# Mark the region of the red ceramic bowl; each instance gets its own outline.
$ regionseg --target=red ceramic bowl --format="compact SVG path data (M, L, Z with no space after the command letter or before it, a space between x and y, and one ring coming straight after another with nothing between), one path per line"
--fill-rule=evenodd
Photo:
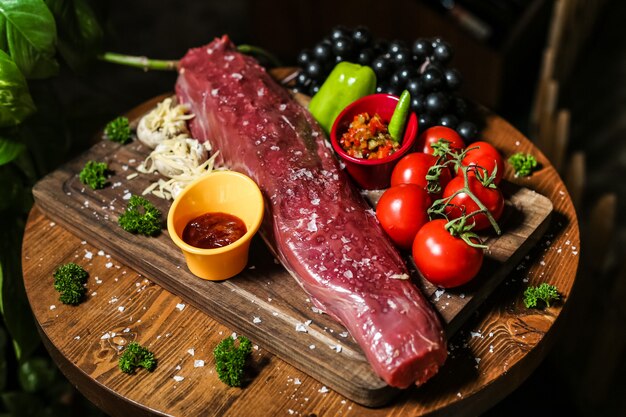
M340 139L348 129L351 122L357 114L366 112L371 115L378 113L385 122L389 123L398 101L399 97L388 94L373 94L361 98L348 105L337 117L331 129L330 138L334 150L345 164L347 172L361 188L370 190L375 189L381 189L389 187L392 170L400 158L412 151L418 132L418 122L416 114L411 112L407 121L401 147L394 153L382 159L365 159L353 157L347 154L339 143Z

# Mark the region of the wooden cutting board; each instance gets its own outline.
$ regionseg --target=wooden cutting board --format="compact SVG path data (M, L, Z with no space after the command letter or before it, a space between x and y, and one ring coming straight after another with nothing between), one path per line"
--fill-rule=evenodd
M183 255L170 239L165 227L159 236L150 238L130 234L117 225L118 216L124 211L129 194L140 194L158 176L141 174L130 180L126 179L149 153L149 149L136 140L126 146L103 140L80 156L42 179L33 189L36 202L47 215L90 243L97 246L189 303L248 337L253 341L351 400L367 406L379 406L389 401L397 391L387 385L374 373L359 347L342 326L316 311L301 288L277 261L259 237L255 237L251 250L248 267L235 278L222 282L204 281L191 274L186 268ZM430 299L446 324L447 334L452 335L477 307L522 259L537 242L548 226L553 205L547 198L528 189L504 182L502 188L508 201L501 224L504 234L500 237L486 236L490 248L478 277L462 288L447 291L439 290L415 273L416 283ZM94 191L79 182L78 174L88 160L106 161L113 173L104 189ZM128 116L135 119L151 109L163 97L159 97L136 108ZM171 202L148 196L162 212L165 220ZM307 332L298 331L302 324Z

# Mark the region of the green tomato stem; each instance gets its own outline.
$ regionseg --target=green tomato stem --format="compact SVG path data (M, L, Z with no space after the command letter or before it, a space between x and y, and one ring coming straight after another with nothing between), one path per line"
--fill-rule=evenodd
M111 63L139 68L145 71L151 70L166 71L177 71L179 60L163 60L151 59L145 56L135 56L122 54L111 52L106 52L98 56L100 60ZM262 48L251 45L243 44L236 47L238 51L245 54L258 56L266 58L272 66L281 66L280 62L273 54Z
M497 235L501 235L501 230L490 212L485 205L481 202L479 198L474 195L469 186L468 173L468 167L462 167L462 169L464 180L464 186L463 191L476 203L480 210L484 212L490 223L496 232Z
M160 60L150 59L144 56L134 56L121 54L110 52L106 52L103 54L98 56L98 59L108 62L142 69L145 71L151 70L170 71L176 71L179 61L175 60Z

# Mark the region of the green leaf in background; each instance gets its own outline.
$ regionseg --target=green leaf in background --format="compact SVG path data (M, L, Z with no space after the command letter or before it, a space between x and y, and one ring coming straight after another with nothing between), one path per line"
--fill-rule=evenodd
M24 392L3 392L0 396L2 403L11 416L31 417L32 416L42 416L44 411L44 406L41 399L40 399L35 395Z
M7 387L8 371L7 350L8 344L8 340L6 332L4 328L0 326L0 392L4 391Z
M4 38L0 43L14 60L18 67L26 78L47 78L58 73L58 64L54 58L56 50L56 25L52 14L43 0L0 0L0 33Z
M9 212L13 215L19 213L23 213L25 209L29 209L25 203L24 196L27 192L26 186L22 177L19 173L14 164L8 164L0 167L0 215L7 216ZM4 237L4 233L0 231L0 237ZM1 311L1 296L0 298L0 313ZM2 277L0 274L0 284L2 281ZM0 263L2 258L0 254Z
M21 143L1 137L0 138L0 166L1 166L10 162L17 158L25 149L25 144Z
M56 367L51 360L40 357L34 357L21 363L19 369L19 378L20 384L24 391L34 393L45 389L54 382L56 375Z
M25 221L8 216L0 218L0 259L2 270L0 277L1 295L2 299L1 306L4 320L8 331L12 338L16 357L19 362L28 359L41 343L31 310L26 297L21 268L21 250L22 236Z
M58 41L57 46L60 53L71 69L75 71L81 71L85 68L85 64L94 58L100 49L103 36L103 31L90 5L84 0L44 0L56 19L58 30Z
M35 106L30 95L25 79L13 60L4 51L0 51L0 127L14 126L22 122L28 116L35 111Z

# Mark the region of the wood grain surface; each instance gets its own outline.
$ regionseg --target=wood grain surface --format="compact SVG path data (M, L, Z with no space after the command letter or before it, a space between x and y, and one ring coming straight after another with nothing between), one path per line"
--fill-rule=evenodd
M439 374L423 388L402 391L389 407L368 409L344 398L266 351L262 346L253 353L252 378L244 389L231 389L220 383L213 371L211 349L224 337L232 333L232 328L224 327L177 296L173 295L135 272L98 244L73 235L34 209L28 224L23 247L25 282L30 301L48 347L66 375L93 401L112 415L127 415L126 410L152 411L168 415L328 415L377 416L438 414L453 415L471 415L484 410L514 389L535 368L551 344L574 281L578 263L579 239L576 217L565 187L547 160L518 132L500 118L490 115L483 135L508 156L517 151L531 151L543 166L529 179L514 179L507 166L506 179L550 197L555 210L548 232L482 306L450 341L450 358ZM52 272L60 263L76 261L90 272L88 301L77 307L61 305L52 287ZM130 340L150 346L160 360L156 372L130 376L122 374L115 368L119 348ZM521 301L524 287L546 281L557 285L566 300L546 310L526 310ZM270 258L257 260L271 269L280 267ZM337 334L339 327L320 328L319 334ZM335 354L329 347L316 345L314 350L323 349ZM194 367L194 360L204 360L204 366ZM453 294L444 293L437 298L445 300ZM302 310L303 317L310 317L310 311ZM342 344L349 350L349 337ZM245 317L246 322L252 324L253 317ZM82 226L76 218L76 230Z
M286 270L277 265L271 252L257 241L252 245L248 267L234 279L218 282L199 279L189 272L181 252L171 240L166 228L158 236L151 238L126 232L118 224L118 217L124 212L129 194L140 195L157 177L140 173L130 181L126 176L135 174L137 166L149 155L150 149L137 140L125 146L103 139L82 155L45 177L33 189L35 201L45 214L77 235L110 253L122 262L212 317L246 335L261 346L352 400L368 406L380 406L388 401L397 393L375 374L357 343L349 336L345 328L326 315L316 313L306 294ZM444 321L448 335L452 335L479 305L521 260L546 230L552 205L548 199L533 191L507 184L503 186L507 203L500 225L503 231L502 236L485 235L485 243L489 246L481 272L471 283L448 292L448 297L440 297L443 292L415 273L418 285L431 301ZM80 182L78 174L89 160L106 161L112 173L104 189L94 190ZM171 202L151 196L150 200L159 208L165 218ZM141 115L153 108L153 103L149 102L132 113ZM307 332L297 331L305 322ZM130 117L135 124L139 121Z

